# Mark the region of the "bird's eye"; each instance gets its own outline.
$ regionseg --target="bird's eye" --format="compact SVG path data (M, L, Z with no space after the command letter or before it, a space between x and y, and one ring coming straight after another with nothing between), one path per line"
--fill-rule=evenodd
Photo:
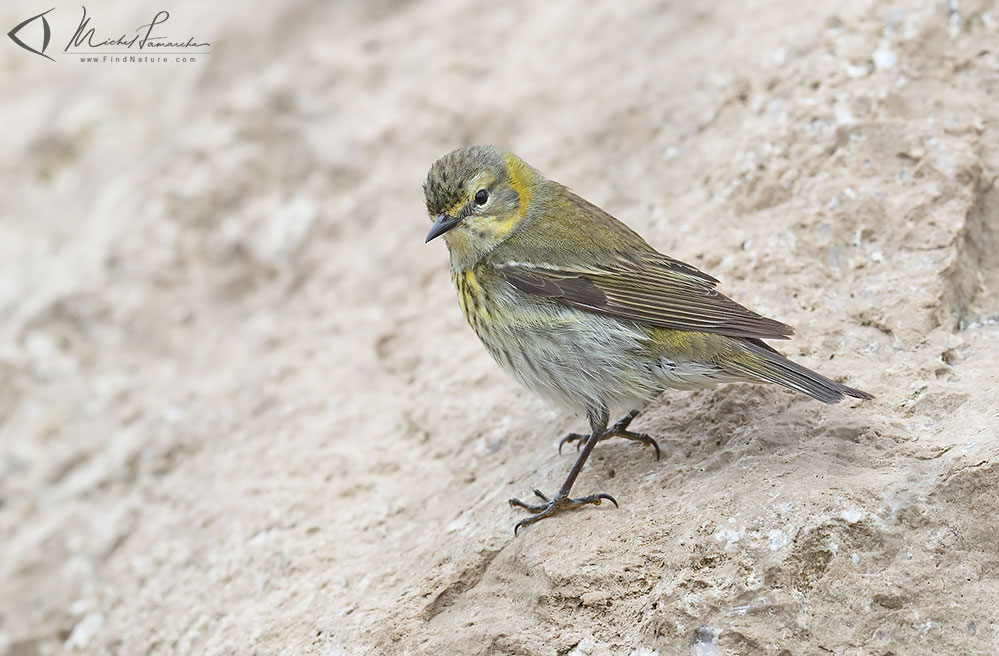
M476 192L474 199L475 203L480 206L485 205L488 199L488 193L485 189L481 189Z

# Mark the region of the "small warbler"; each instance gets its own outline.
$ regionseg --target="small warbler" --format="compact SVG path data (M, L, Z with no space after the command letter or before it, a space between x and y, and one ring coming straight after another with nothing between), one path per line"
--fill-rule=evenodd
M426 206L433 223L425 241L443 236L450 253L451 274L465 318L498 364L528 388L558 405L587 415L591 431L588 435L569 434L560 445L574 442L583 449L559 491L551 499L536 489L538 505L511 498L510 504L534 513L515 525L515 530L567 509L616 500L604 493L570 499L569 492L596 442L612 437L623 437L654 448L658 459L659 447L651 437L628 429L639 412L666 388L689 389L712 387L721 382L776 383L830 404L847 396L870 400L868 393L840 384L789 360L762 340L789 338L792 327L753 312L716 291L717 280L692 266L662 254L617 219L537 171L515 155L491 146L474 146L453 151L432 164L424 186ZM623 419L608 427L612 413L623 413Z

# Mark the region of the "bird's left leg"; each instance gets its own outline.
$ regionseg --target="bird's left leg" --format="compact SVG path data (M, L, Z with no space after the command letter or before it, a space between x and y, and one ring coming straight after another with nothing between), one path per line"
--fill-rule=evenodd
M641 410L633 410L608 429L600 438L601 441L613 437L620 437L638 442L644 445L653 447L656 453L656 461L660 459L661 453L660 448L656 441L648 434L636 432L628 430L629 425L638 415ZM562 446L567 443L577 442L577 451L588 436L575 433L571 433L560 441L559 446L559 452L561 453Z
M596 444L607 431L608 414L606 407L596 411L592 410L588 412L592 431L575 463L555 497L550 499L536 488L534 492L543 502L539 504L528 504L518 499L509 499L510 506L523 508L535 514L515 524L515 536L521 527L529 525L562 511L576 508L586 505L600 505L603 500L607 500L618 506L616 501L610 494L600 493L578 498L568 498L571 488Z

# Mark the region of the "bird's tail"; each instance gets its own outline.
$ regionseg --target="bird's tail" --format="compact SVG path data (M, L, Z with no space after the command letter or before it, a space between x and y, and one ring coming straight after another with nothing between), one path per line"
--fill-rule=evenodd
M873 399L871 394L836 382L793 362L759 339L745 339L741 340L750 357L744 361L740 360L728 366L742 374L747 374L756 379L779 384L810 396L825 403L836 403L842 400L845 395L860 399Z

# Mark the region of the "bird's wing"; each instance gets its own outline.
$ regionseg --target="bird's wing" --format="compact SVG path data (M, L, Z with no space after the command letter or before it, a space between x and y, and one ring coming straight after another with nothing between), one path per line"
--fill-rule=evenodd
M693 267L658 253L643 255L634 261L622 257L613 263L590 267L540 266L536 264L510 261L496 264L497 269L511 285L522 292L548 298L578 309L664 328L707 332L736 337L779 339L787 338L794 333L790 326L754 313L714 289L717 281Z

